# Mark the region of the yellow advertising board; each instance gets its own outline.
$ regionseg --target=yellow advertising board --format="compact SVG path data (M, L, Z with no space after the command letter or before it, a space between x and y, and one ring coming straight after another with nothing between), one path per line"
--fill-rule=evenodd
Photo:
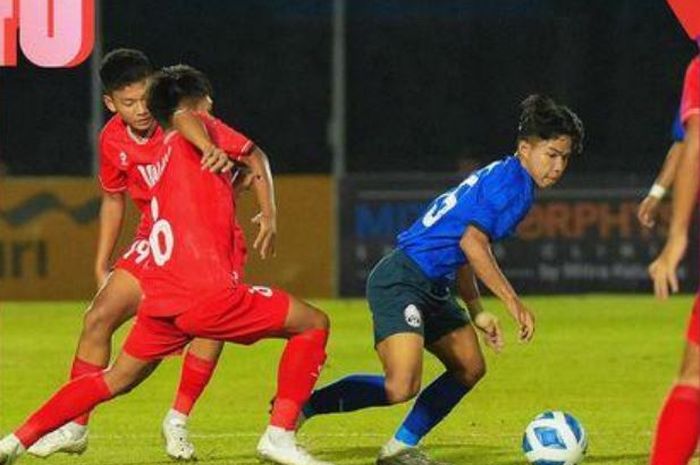
M242 193L238 203L238 219L246 234L249 260L246 269L246 281L255 284L270 285L282 288L302 297L320 297L327 298L333 295L333 287L335 263L333 254L336 237L332 199L334 181L328 176L309 175L305 176L290 176L276 176L275 184L278 212L277 254L275 258L263 261L252 247L255 238L256 228L250 221L256 212L253 192Z
M100 192L94 180L85 178L7 178L0 182L0 300L48 300L89 299L95 292L93 265L99 222ZM331 295L333 275L332 180L325 176L280 176L276 180L279 215L277 257L263 262L252 249L255 227L248 221L255 213L253 193L244 193L240 200L239 217L249 243L248 282L279 286L306 297L327 297ZM131 207L118 250L128 244L137 220L137 213Z

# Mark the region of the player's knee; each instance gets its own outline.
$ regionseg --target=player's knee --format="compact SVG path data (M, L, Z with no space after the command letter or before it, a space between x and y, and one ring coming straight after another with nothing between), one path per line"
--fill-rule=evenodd
M484 362L472 365L474 366L465 367L452 371L453 376L462 384L470 388L474 386L485 376L486 372L486 366Z
M700 388L700 370L697 365L690 365L692 366L685 365L681 371L678 377L677 381L679 384L695 386Z
M116 330L117 324L117 320L109 309L104 306L93 304L84 315L83 324L83 332L86 337L93 339L110 339L112 334Z
M317 329L330 330L330 320L328 316L321 310L307 303L304 303L308 317L307 316L307 321L309 329Z
M407 381L395 381L388 379L385 386L387 401L391 404L403 403L412 399L420 392L420 380L418 379Z
M698 354L697 346L691 345L689 344L686 349L677 382L681 384L696 386L700 386L700 358Z
M330 328L330 320L328 316L322 311L314 308L314 327L317 329L322 329L328 331Z
M105 371L104 376L105 381L113 397L117 397L129 393L136 385L133 378L128 376L124 372L111 368Z

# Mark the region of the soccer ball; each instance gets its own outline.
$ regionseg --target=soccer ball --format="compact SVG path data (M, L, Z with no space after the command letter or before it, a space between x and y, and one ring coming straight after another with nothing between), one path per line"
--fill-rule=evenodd
M523 437L522 448L529 462L535 465L576 465L583 460L587 447L587 438L584 428L572 415L559 411L547 411L537 416L527 427Z

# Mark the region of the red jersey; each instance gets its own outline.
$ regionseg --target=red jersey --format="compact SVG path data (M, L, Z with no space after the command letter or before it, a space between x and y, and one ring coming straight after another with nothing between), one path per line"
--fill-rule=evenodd
M151 254L148 265L144 271L142 284L145 296L140 311L152 316L173 316L187 311L190 306L200 300L233 288L236 284L234 273L237 269L237 249L235 241L235 202L230 173L216 174L201 169L201 153L177 132L171 132L164 137L157 165L159 169L150 207L153 224L150 236ZM254 145L249 139L213 117L200 115L213 142L234 159L239 159L248 154Z
M132 132L119 115L115 115L110 119L101 132L99 141L100 159L99 180L101 187L105 192L114 193L127 191L142 214L140 223L136 234L137 238L147 237L150 230L150 215L148 210L151 197L151 189L154 184L159 168L156 163L158 150L162 143L163 131L158 125L151 136L145 139L139 137Z
M681 103L680 112L681 121L684 125L691 116L700 114L700 56L696 56L689 64L685 76L684 85Z

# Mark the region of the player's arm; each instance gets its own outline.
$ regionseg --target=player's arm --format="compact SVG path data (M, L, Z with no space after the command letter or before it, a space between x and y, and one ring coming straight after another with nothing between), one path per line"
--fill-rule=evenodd
M483 333L487 343L492 349L498 352L503 348L503 340L501 327L497 317L490 312L484 311L475 275L471 265L467 264L458 269L456 285L458 293L467 307L473 323L475 327Z
M250 172L251 180L250 185L256 197L260 212L253 218L253 222L259 224L259 231L252 247L259 251L262 259L275 255L276 221L277 211L274 190L274 186L268 156L257 146L252 149L249 155L240 158L239 162L245 165Z
M663 299L669 296L669 286L672 292L677 292L679 288L676 272L678 265L683 257L687 246L687 235L695 204L698 191L700 163L700 115L693 115L687 120L683 149L674 181L674 193L672 205L672 215L668 238L665 246L659 257L649 266L649 273L654 282L654 288L656 296Z
M534 316L525 306L501 270L492 252L489 237L475 226L469 224L460 241L460 245L476 275L506 306L508 310L518 323L520 327L519 337L521 341L528 341L532 338L534 331Z
M642 225L649 228L654 226L660 203L666 192L672 186L674 178L676 174L683 149L683 143L679 141L672 143L669 149L660 172L656 178L652 187L646 197L640 204L637 211L637 215L638 219Z
M172 123L175 129L189 142L199 149L202 153L202 168L217 173L230 171L235 163L230 159L226 153L214 144L210 137L202 120L198 117L190 109L180 109L172 116Z
M122 192L115 193L103 192L99 218L100 222L97 250L94 270L98 288L102 286L109 273L109 261L113 252L121 230L124 217L125 207L125 194Z

